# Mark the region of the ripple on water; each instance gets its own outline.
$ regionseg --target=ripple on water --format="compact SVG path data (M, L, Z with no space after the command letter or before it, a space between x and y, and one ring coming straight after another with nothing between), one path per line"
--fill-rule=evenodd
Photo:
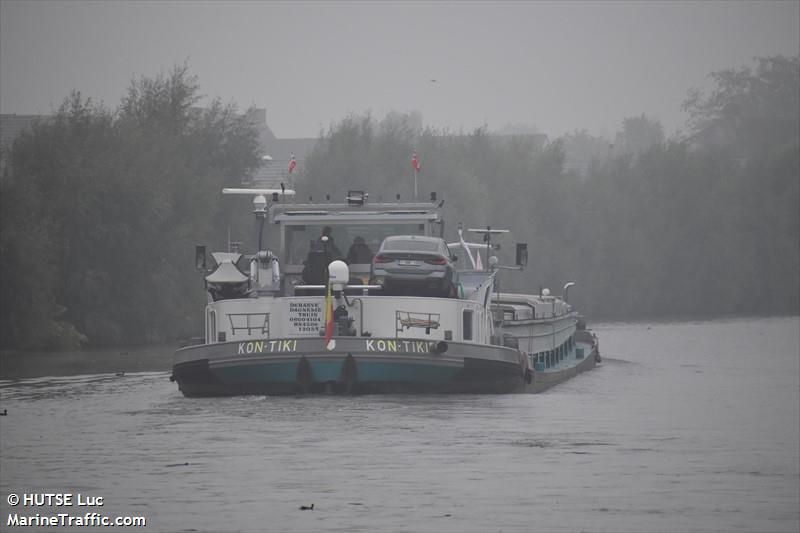
M797 531L800 524L797 451L799 415L797 319L758 322L757 329L766 333L755 347L748 321L662 324L617 324L596 328L606 354L603 365L541 395L460 396L266 397L183 399L164 371L0 381L0 402L9 414L0 418L0 492L59 489L104 495L107 513L148 515L153 531L247 532L264 530L297 531L582 531ZM758 373L753 373L751 356L760 354ZM314 511L299 511L299 506L313 503ZM6 514L0 497L0 517Z

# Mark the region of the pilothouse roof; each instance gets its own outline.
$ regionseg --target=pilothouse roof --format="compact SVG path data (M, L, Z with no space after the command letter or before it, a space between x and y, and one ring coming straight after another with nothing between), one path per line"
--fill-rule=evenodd
M306 222L359 222L396 220L411 221L419 220L423 221L438 220L441 216L436 205L431 203L373 203L367 208L345 204L324 203L290 204L273 204L270 209L271 218L273 222L301 223Z

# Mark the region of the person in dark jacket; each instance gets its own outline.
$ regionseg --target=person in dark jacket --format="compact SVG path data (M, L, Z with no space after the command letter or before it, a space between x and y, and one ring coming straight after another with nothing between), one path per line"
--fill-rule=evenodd
M323 244L330 255L332 260L342 259L343 255L340 249L336 245L334 241L332 234L332 228L329 226L325 226L322 231L322 233L317 242Z
M348 264L361 263L370 263L373 257L373 253L365 242L364 238L360 236L356 236L353 241L353 242L348 251L346 261Z

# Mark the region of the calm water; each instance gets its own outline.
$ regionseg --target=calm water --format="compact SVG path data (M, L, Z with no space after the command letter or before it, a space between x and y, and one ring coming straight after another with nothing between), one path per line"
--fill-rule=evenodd
M103 514L147 516L147 531L340 531L344 532L645 531L799 531L800 520L800 317L681 323L595 324L604 357L603 365L541 395L473 396L429 396L184 399L164 371L93 374L0 381L0 408L9 410L0 420L0 530L6 526L9 493L64 492L104 496ZM121 366L130 354L106 354ZM313 503L314 511L298 510Z

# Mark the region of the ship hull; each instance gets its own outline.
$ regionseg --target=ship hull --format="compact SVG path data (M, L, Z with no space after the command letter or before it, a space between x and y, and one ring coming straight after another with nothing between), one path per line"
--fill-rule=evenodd
M172 376L185 396L280 395L309 394L378 394L427 393L431 394L539 392L594 366L595 358L591 345L578 343L573 351L549 368L537 370L527 354L508 347L465 343L434 343L430 341L411 339L376 339L343 337L336 339L336 347L328 351L322 338L281 339L210 344L186 347L176 352ZM578 347L583 348L584 358L577 359Z
M578 360L576 350L570 353L567 358L558 366L551 369L541 370L534 370L531 383L525 383L518 392L533 393L540 393L581 373L593 369L600 360L600 354L597 346L590 343L583 343L577 342L576 347L583 349L584 356Z

